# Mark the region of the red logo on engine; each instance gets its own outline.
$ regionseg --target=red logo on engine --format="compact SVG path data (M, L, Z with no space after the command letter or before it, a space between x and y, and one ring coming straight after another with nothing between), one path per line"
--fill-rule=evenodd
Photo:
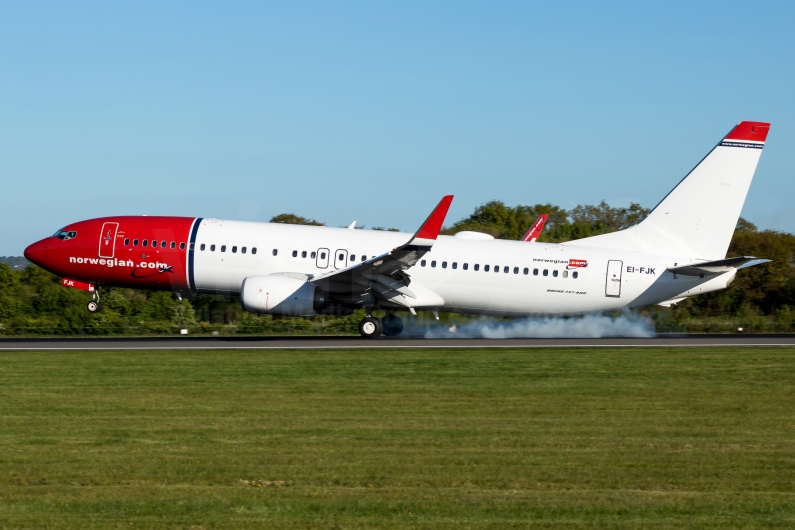
M570 259L567 268L571 269L572 268L584 268L588 266L588 264L587 260L575 259Z

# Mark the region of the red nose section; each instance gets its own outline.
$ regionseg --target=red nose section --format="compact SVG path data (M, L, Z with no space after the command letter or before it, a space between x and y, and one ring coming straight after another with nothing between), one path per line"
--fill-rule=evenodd
M49 256L49 252L51 245L47 238L32 244L25 249L24 254L25 258L37 265L44 268Z

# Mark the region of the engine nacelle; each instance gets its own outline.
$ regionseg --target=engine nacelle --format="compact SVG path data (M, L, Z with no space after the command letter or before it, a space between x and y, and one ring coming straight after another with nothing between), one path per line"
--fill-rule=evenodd
M253 276L245 278L241 290L240 297L244 310L254 313L264 313L289 316L312 316L325 307L326 303L324 293L306 280L278 274L273 275Z

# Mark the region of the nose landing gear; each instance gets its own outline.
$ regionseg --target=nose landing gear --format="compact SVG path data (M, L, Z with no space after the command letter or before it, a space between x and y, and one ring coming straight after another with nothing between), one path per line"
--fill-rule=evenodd
M87 310L92 313L95 313L101 310L101 305L99 296L98 289L95 288L92 295L92 300L88 302L87 306Z

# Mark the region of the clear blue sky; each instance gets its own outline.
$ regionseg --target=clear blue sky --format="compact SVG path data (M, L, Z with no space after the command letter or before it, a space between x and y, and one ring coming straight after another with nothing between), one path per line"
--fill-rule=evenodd
M447 223L469 214L480 203L497 198L511 205L551 202L566 207L605 200L614 205L655 205L734 124L742 120L772 121L772 127L743 215L761 227L795 231L795 2L565 2L529 3L465 2L257 3L189 2L80 3L3 2L0 12L0 255L20 255L26 245L75 220L116 214L183 215L267 221L274 213L291 212L335 225L362 224L414 230L444 193L456 195Z

